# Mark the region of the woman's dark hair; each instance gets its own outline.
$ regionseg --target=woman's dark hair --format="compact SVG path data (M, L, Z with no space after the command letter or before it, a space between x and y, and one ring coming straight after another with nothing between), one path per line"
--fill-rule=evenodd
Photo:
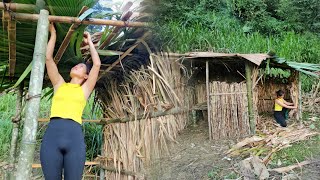
M87 76L89 74L92 67L92 64L88 63L85 63L86 67L87 72L86 70Z
M280 90L276 91L277 98L278 97L279 97L283 95L284 95L284 91Z

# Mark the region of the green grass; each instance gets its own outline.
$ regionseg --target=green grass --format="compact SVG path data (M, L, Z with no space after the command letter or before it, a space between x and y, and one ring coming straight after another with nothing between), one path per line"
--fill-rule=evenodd
M15 113L14 108L15 110L15 102L16 96L12 94L7 94L9 95L0 96L0 143L0 161L6 158L8 154L6 153L9 151L10 147L11 136L12 126L11 119L14 115Z

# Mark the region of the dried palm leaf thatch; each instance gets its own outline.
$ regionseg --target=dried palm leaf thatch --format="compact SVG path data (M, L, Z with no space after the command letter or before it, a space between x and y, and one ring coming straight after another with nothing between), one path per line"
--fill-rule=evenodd
M271 121L264 121L267 123L263 126L260 125L259 131L258 129L257 135L243 139L226 152L230 156L240 156L245 157L253 155L258 157L263 160L264 164L268 164L271 159L273 154L278 151L284 148L289 147L294 143L300 141L306 140L307 138L320 134L317 132L313 131L308 127L303 126L295 124L293 124L287 128L277 127L274 126L273 123L268 123Z
M104 116L107 118L117 118L134 117L134 120L124 123L116 123L105 126L104 133L105 167L113 167L119 171L115 172L106 171L108 179L135 179L134 175L122 174L123 170L142 174L145 165L149 165L153 158L159 158L161 154L170 152L167 146L167 142L174 142L178 132L182 130L186 126L187 120L187 114L183 113L174 115L168 115L152 118L149 116L152 112L165 111L170 109L179 107L183 108L187 106L185 99L185 78L181 72L181 64L171 60L167 56L151 54L150 57L153 66L143 67L139 70L131 72L129 76L126 76L125 81L119 86L115 86L116 83L109 82L112 86L108 87L109 90L102 95L102 91L99 95L105 98L102 102L104 109Z
M229 83L213 81L209 84L210 94L211 120L210 118L211 123L212 139L228 138L232 137L236 137L248 135L250 132L247 103L247 89L245 83Z

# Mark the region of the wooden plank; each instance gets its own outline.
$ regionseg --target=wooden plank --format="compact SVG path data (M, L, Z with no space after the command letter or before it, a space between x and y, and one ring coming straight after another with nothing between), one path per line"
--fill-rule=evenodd
M76 29L81 24L79 23L75 24L72 24L70 27L68 32L65 37L56 54L54 58L54 62L57 64L58 64L61 58L68 46L70 42L72 34L73 34ZM84 6L83 6L78 15L79 16L84 13L87 9L89 9L88 7Z

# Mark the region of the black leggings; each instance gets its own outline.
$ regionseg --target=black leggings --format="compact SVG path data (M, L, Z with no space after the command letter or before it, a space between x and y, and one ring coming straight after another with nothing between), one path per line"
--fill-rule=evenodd
M82 129L80 124L72 120L58 118L54 118L50 120L47 129L42 140L41 148L40 153L40 158L43 172L46 180L62 180L62 168L64 171L64 180L81 180L85 162L86 158L86 149Z
M274 115L276 122L282 126L283 127L287 127L287 125L286 121L287 117L288 109L284 108L283 107L282 111L274 111Z

